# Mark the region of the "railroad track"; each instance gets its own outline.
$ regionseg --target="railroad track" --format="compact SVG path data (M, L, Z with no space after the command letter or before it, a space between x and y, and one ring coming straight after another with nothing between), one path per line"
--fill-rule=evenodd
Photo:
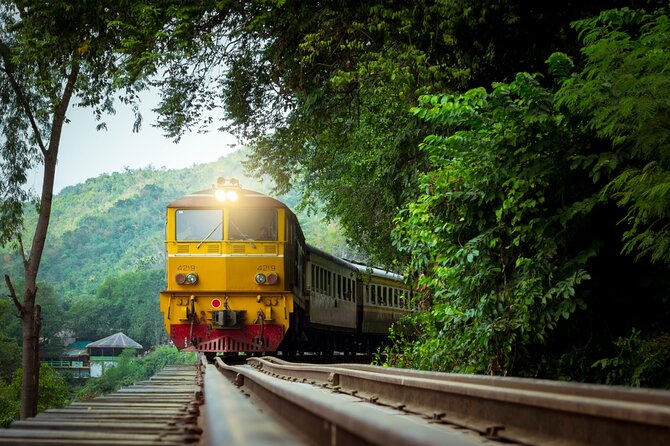
M332 365L296 364L273 358L250 358L246 366L230 366L217 359L216 367L246 393L267 413L279 416L284 431L273 431L271 444L284 439L284 445L299 440L312 444L368 444L391 445L416 444L479 444L484 443L545 444L670 445L670 392L528 379L436 373L351 364ZM226 437L226 444L261 444L259 439ZM205 384L207 390L208 378L221 379L215 373L207 372ZM215 436L213 444L219 444L220 437ZM222 416L211 413L218 420ZM228 433L231 427L222 427Z
M228 365L218 358L213 365L203 361L196 366L170 366L151 379L106 396L41 413L35 418L13 423L10 429L0 430L0 445L175 445L180 444L221 445L412 445L549 444L670 445L670 392L512 378L435 373L353 364L324 365L291 363L275 358L249 358L244 365Z
M137 383L113 393L86 401L74 403L65 408L47 410L30 419L13 422L9 429L0 429L0 445L118 445L129 446L162 445L168 446L199 443L201 430L198 426L199 407L202 401L202 366L188 366L168 366L149 380Z

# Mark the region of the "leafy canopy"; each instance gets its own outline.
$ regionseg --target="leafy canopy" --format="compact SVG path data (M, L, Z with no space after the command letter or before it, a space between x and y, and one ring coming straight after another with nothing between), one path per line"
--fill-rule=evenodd
M584 119L584 125L599 137L611 143L612 151L600 154L593 171L594 180L598 179L601 169L616 170L616 175L603 190L603 194L614 198L621 207L627 209L624 252L639 256L648 255L655 261L670 262L670 129L667 124L670 120L670 45L667 37L670 32L670 18L665 8L650 12L626 9L606 11L591 19L579 21L575 25L583 42L584 67L576 74L565 79L557 96L557 104Z
M589 188L581 188L584 182L570 170L568 158L576 142L563 116L552 108L552 96L530 75L521 72L512 83L496 83L490 93L480 87L460 95L426 96L412 113L445 131L426 138L421 146L429 160L429 171L419 177L420 196L401 210L395 219L394 242L399 250L407 253L411 259L409 271L423 295L425 312L419 312L415 322L423 330L404 359L423 368L468 372L506 374L514 368L516 361L524 362L529 345L544 342L560 320L569 318L576 309L585 305L574 289L589 277L583 263L594 253L588 245L576 246L570 240L574 224L570 216L570 207L589 195Z

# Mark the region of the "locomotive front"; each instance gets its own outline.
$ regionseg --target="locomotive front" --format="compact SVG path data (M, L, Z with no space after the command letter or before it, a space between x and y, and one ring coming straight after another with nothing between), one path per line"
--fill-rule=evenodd
M215 187L185 196L169 204L167 208L166 235L167 289L160 294L160 306L170 338L178 348L207 352L263 352L276 351L289 327L289 318L293 311L294 299L291 281L295 275L288 251L292 251L293 237L288 237L293 215L282 203L268 196L240 188L236 180L219 179Z

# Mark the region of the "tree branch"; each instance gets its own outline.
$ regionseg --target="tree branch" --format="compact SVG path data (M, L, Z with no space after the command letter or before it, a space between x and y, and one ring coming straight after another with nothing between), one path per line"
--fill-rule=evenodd
M0 55L2 58L4 63L3 70L7 75L9 81L16 95L18 100L27 116L30 122L41 152L45 157L47 154L47 149L42 139L37 123L30 107L30 103L25 96L21 87L16 80L14 76L15 68L11 60L11 49L4 42L0 42Z
M28 261L26 255L24 246L22 240L21 234L18 234L17 237L19 247L19 251L24 264L24 269L27 264Z
M5 281L9 290L9 294L8 296L13 302L20 314L23 312L23 308L18 299L14 288L10 278L9 275L5 274Z

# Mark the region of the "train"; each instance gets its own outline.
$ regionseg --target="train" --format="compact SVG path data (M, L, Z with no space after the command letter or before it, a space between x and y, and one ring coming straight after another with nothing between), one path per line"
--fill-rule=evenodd
M303 352L330 353L371 353L383 343L392 324L411 312L411 294L401 275L334 256L306 243L304 235L296 215L283 202L264 194L242 188L238 180L219 178L211 188L183 196L168 204L166 210L166 289L160 293L160 310L163 314L165 328L173 344L181 350L202 352L209 357L219 354L294 354Z

